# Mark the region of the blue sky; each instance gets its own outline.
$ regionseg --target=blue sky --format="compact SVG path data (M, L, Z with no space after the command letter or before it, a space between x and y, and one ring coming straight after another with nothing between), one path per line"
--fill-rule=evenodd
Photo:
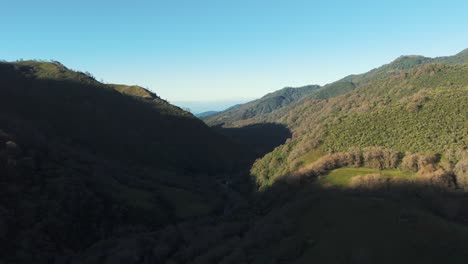
M255 98L286 86L299 86L309 84L324 84L353 73L360 73L388 62L403 54L420 54L428 56L451 55L468 47L468 1L399 1L336 1L257 1L253 0L221 1L184 1L180 0L154 1L86 1L12 1L0 0L0 59L10 60L23 59L52 59L60 61L71 68L91 72L99 79L114 83L137 84L147 87L172 102L189 101L231 101Z

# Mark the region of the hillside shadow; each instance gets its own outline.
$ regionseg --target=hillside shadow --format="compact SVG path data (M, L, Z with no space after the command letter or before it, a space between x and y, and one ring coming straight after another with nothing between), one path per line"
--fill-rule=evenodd
M215 130L240 146L250 154L250 158L252 162L256 159L261 157L270 152L277 147L285 143L287 139L291 138L292 134L290 130L285 125L276 123L262 123L258 124L254 124L241 127L223 127L223 124L212 127Z
M160 168L176 169L182 172L215 174L241 166L237 162L243 150L228 142L220 135L214 132L201 121L157 98L141 98L120 93L109 86L87 78L81 80L36 78L32 67L1 63L0 68L0 113L11 120L25 120L33 126L47 132L48 138L57 139L77 148L82 147L88 149L91 153L131 163Z
M466 201L466 196L459 195L412 184L395 185L391 188L377 188L372 190L328 188L315 184L313 179L306 179L301 182L290 183L280 180L263 192L256 192L256 198L246 207L240 207L231 214L220 217L213 216L203 221L189 221L166 228L161 234L143 233L123 238L119 241L126 249L152 264L162 260L177 263L333 263L339 264L352 263L409 263L467 263L468 230L454 221L458 221L454 218L468 212L467 208L462 206ZM118 246L105 247L101 245L96 245L84 254L89 257L94 257L95 261L89 263L99 263L99 257L107 255L109 259L119 250ZM147 248L167 247L169 240L171 252L163 255L153 255L145 252L138 243L130 244L128 241L144 241ZM460 206L453 206L457 202Z
M353 188L326 187L318 183L314 177L297 181L280 180L263 191L259 192L252 207L261 223L248 231L246 237L274 237L255 257L261 256L280 261L279 263L418 263L423 259L428 263L464 263L468 256L464 248L468 245L468 233L466 227L468 223L468 195L457 188L441 186L432 182L396 182L390 185L386 184ZM392 255L387 255L387 249L391 249ZM282 249L276 253L275 248Z

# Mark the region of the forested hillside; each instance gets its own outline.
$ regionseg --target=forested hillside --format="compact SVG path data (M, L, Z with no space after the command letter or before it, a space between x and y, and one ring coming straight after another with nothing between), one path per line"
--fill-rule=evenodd
M0 63L0 245L0 263L130 263L224 263L466 263L468 242L468 63L468 51L456 55L432 59L420 56L403 56L388 64L363 74L349 76L328 85L284 89L252 102L207 117L203 120L215 126L209 127L189 113L165 101L142 87L98 83L90 74L71 70L57 62L24 61L12 63Z
M153 93L138 86L110 85L98 82L89 74L73 71L57 62L22 61L14 63L0 63L0 239L2 243L0 258L8 263L47 263L61 256L70 256L71 252L78 252L103 239L140 230L153 230L184 219L215 214L224 209L232 198L226 196L227 192L234 193L249 186L248 178L239 176L252 156L224 137L215 132L189 113L166 102ZM231 181L229 190L220 187L223 181Z
M226 110L204 117L200 117L206 122L211 125L220 125L229 124L237 120L243 120L255 117L256 116L269 113L287 106L320 88L318 85L312 85L295 88L288 87L266 95L259 99L245 104L237 105Z
M454 56L437 58L433 59L420 56L403 56L388 64L360 75L350 76L317 90L285 108L244 120L235 120L227 126L240 126L265 123L276 123L284 125L292 131L292 137L287 143L278 147L254 164L252 171L260 186L269 185L279 178L297 173L321 157L334 152L342 152L354 147L360 148L378 146L397 151L403 155L408 152L428 152L442 156L448 151L467 147L467 107L468 67L464 63L468 52L464 51ZM328 96L319 96L329 90ZM352 88L346 85L352 82Z
M392 62L362 74L352 75L347 76L335 82L322 86L313 85L314 89L311 89L301 97L297 97L284 107L276 108L269 112L260 112L254 115L247 117L243 117L231 109L217 113L209 118L201 118L208 124L212 126L222 124L225 126L242 126L249 123L258 123L265 119L274 120L297 105L303 104L307 104L307 101L315 99L326 99L338 96L349 92L370 82L386 78L390 76L394 76L420 65L434 63L450 65L451 64L463 64L468 62L468 48L455 55L451 56L432 58L414 55L408 56L401 56ZM257 104L261 99L237 106L236 105L235 110L241 107L248 108ZM269 95L281 94L285 89L281 89L262 98L269 98ZM287 88L290 89L300 90L303 88ZM272 112L279 112L275 113L269 114Z

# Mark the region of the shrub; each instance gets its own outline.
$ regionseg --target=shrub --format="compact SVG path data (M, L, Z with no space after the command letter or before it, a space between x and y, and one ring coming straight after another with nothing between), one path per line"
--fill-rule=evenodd
M414 171L418 171L422 168L428 165L434 165L437 160L437 158L435 155L427 154L426 155L418 153L408 153L403 159L401 164L403 169Z
M465 189L467 189L468 185L468 158L465 158L461 160L455 165L454 171L456 179L457 185L462 188Z
M349 149L347 153L348 153L348 160L349 158L348 164L349 166L360 167L364 164L362 151L361 149L356 147L353 147Z
M334 169L351 166L358 167L364 166L381 170L384 169L396 169L400 161L400 153L381 147L376 146L374 147L370 147L363 150L356 148L350 148L350 150L346 152L340 152L327 155L321 158L315 162L299 171L296 176L298 175L303 176L316 176L325 174Z
M377 174L370 174L353 177L350 181L350 187L355 189L370 190L375 190L383 187L387 185L388 184L390 179L381 175L376 173Z
M429 151L441 153L450 148L464 147L468 145L466 117L463 115L468 107L467 92L463 89L452 89L439 93L432 91L416 94L405 102L397 102L362 113L345 113L335 122L327 121L326 136L323 140L324 149L332 151L343 151L353 146L364 147L377 145L402 151L420 152ZM403 92L403 89L398 91Z
M409 102L406 107L406 110L410 112L416 112L420 110L425 102L429 99L427 95L427 92L423 90L422 90L411 96L411 97Z
M436 168L433 164L428 164L421 168L418 172L418 176L417 178L419 182L439 189L445 189L453 187L455 183L454 177L452 173L441 168Z
M381 170L384 169L395 169L398 165L400 160L400 156L398 152L394 151L382 147L374 146L376 147L371 147L364 149L363 154L363 158L365 166Z

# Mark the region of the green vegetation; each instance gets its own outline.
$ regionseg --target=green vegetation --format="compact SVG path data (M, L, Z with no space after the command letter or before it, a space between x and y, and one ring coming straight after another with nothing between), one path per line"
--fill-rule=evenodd
M169 224L193 218L210 216L221 210L231 200L225 193L235 193L240 189L250 186L249 179L241 174L254 155L207 126L203 122L179 108L168 103L146 89L136 86L104 84L97 81L89 74L73 71L56 62L22 61L14 63L0 62L0 244L10 244L0 250L0 259L12 263L51 263L56 258L68 252L81 252L98 241L142 231L157 230ZM220 188L222 181L230 181L229 189Z
M204 117L202 117L205 122L210 125L220 125L229 124L235 121L242 121L259 115L266 114L285 107L297 101L320 88L318 85L312 85L296 88L287 87L272 93L268 94L261 98L248 103L235 106L223 111Z
M467 63L468 61L468 49L466 49L453 56L442 57L436 58L435 57L434 62L448 64L460 64Z
M273 121L287 125L292 131L293 139L256 162L252 169L252 173L257 179L260 186L269 185L277 178L294 173L306 165L304 156L320 146L327 152L345 151L352 147L382 146L402 152L433 152L441 155L449 149L467 146L468 123L466 122L468 114L467 110L468 65L455 65L426 64L401 72L399 72L382 79L370 80L345 94L324 100L305 100L289 109L280 110L267 116L255 118L254 122Z
M290 147L290 145L286 144L276 148L271 152L267 154L262 158L256 161L254 165L251 170L251 173L255 178L257 185L260 189L273 184L278 177L289 174L292 170L287 160L287 156L288 150L284 149Z
M63 65L59 62L55 61L51 62L37 61L19 61L14 64L25 76L41 79L67 80L84 83L93 84L98 84L94 77L88 72L84 73L70 70Z
M129 95L146 99L153 99L158 97L153 93L141 87L137 86L117 85L111 85L112 87L113 88L123 94Z
M382 170L380 171L375 169L369 168L341 168L330 171L331 172L323 176L319 179L319 183L326 186L339 187L343 188L350 187L350 182L353 177L362 175L373 174L379 174L386 178L391 178L395 177L404 178L408 178L414 175L413 172L397 170Z
M215 114L219 112L220 111L205 111L207 112L203 112L196 115L199 118L204 118Z
M402 151L422 152L427 151L441 153L450 148L468 146L468 111L468 89L460 90L445 90L428 93L422 102L399 103L380 108L369 112L352 114L327 124L328 135L325 140L325 146L330 151L343 151L353 146L365 147L378 145Z
M325 155L325 153L320 146L319 148L315 148L311 150L305 154L301 156L298 160L298 164L302 164L300 165L306 164L310 164L316 161Z
M309 96L306 98L311 99L325 99L337 96L351 91L355 89L356 85L352 82L344 81L340 81L330 84L326 85Z

